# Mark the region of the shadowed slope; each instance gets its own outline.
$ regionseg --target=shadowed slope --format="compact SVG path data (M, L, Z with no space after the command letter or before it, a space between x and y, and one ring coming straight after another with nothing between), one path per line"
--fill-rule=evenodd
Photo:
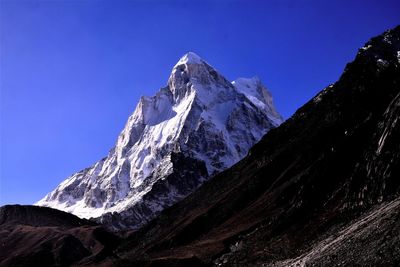
M83 263L87 261L94 263L107 257L112 255L112 250L119 242L119 238L94 223L87 220L80 219L73 215L61 211L43 207L14 205L0 206L0 238L1 242L0 257L0 266L69 266L80 261Z
M400 262L400 208L400 26L370 40L359 52L353 62L347 65L343 74L335 84L329 86L296 112L294 116L279 127L270 131L259 143L252 148L248 156L237 164L216 176L182 201L163 211L160 216L138 231L125 238L117 248L118 238L102 230L96 235L97 226L87 225L85 221L49 210L39 210L35 207L8 207L0 212L0 239L3 243L0 252L0 266L65 266L73 263L77 265L130 266L205 266L214 264L222 266L398 266ZM69 221L62 224L60 216Z
M143 265L159 264L163 261L167 266L185 259L197 258L206 265L214 260L221 265L255 266L274 264L300 255L311 249L313 243L329 238L329 234L340 230L347 224L356 223L359 216L375 205L395 199L399 195L400 175L399 166L400 150L399 101L400 85L400 26L370 40L359 52L353 62L348 64L339 81L328 87L297 111L295 115L278 128L272 130L252 149L246 158L231 168L218 175L180 203L165 211L161 216L133 235L117 250L120 256ZM391 262L397 261L400 254L394 257L392 253L382 251L380 258L375 257L375 263L385 260ZM369 247L355 240L353 246L375 254L377 247ZM389 227L398 222L396 210L392 210L393 221L384 227ZM387 241L399 245L399 240L394 238ZM355 257L353 263L358 263Z

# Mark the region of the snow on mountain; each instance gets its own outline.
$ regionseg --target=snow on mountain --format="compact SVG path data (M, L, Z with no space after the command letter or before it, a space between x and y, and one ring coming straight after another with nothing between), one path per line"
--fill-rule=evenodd
M232 83L239 92L244 94L252 103L258 107L263 110L267 110L267 114L268 118L275 122L278 126L283 120L282 116L275 110L273 102L272 95L262 83L260 79L256 76L252 78L239 78L232 82Z
M271 95L258 78L245 79L241 78L231 83L206 62L194 53L190 52L181 58L173 68L166 87L161 89L152 97L142 97L118 138L116 145L107 156L90 167L72 175L36 204L60 209L85 218L96 218L116 229L127 228L138 228L152 218L163 209L178 201L193 191L211 176L231 166L245 156L250 148L269 130L279 125L283 120L274 107Z

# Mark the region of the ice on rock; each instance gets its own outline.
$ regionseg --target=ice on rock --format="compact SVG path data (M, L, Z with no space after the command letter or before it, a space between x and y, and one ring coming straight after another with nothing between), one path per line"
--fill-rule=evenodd
M182 57L181 58L174 67L174 68L178 66L178 65L185 64L202 64L204 62L198 55L193 52L189 52Z
M257 76L251 78L239 78L232 82L232 83L238 91L244 94L251 102L262 110L267 110L267 113L270 119L274 121L276 125L279 125L283 120L282 116L276 111L273 101L272 95Z
M114 228L138 228L165 208L178 201L193 191L211 176L233 165L245 156L250 148L269 130L279 125L283 120L274 107L271 95L258 78L245 79L241 78L231 83L212 67L193 52L189 52L181 58L173 68L166 87L161 89L152 97L142 97L118 138L115 146L106 157L90 167L72 175L36 204L60 209L85 218L100 217L103 221L117 214L126 219L124 226L120 223Z

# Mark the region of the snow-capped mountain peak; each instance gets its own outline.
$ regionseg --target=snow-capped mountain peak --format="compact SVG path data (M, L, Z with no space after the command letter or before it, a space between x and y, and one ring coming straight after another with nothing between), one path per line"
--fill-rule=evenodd
M220 73L194 53L190 52L183 56L173 68L166 87L162 88L152 97L142 97L118 138L115 146L106 157L90 167L71 176L37 204L61 209L83 217L100 217L101 222L108 222L112 228L137 228L156 215L160 211L186 196L213 175L231 166L245 156L250 148L254 144L270 129L281 123L282 119L273 106L271 95L258 79L240 79L232 83L223 77Z
M193 52L189 52L180 58L180 59L174 67L175 69L178 65L185 64L200 64L204 63L204 60L199 57L198 55Z
M197 91L200 95L202 91L210 91L215 85L226 88L231 88L231 83L226 79L214 68L194 53L193 52L189 52L182 57L173 68L170 76L168 80L168 86L173 95L173 98L178 101L184 97L192 91Z

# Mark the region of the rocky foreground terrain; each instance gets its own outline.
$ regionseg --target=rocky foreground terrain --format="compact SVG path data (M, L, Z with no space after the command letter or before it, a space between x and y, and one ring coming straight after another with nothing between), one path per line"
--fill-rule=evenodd
M106 252L99 256L86 242L96 242L95 236L89 235L80 242L88 253L65 262L57 249L60 239L55 239L42 246L40 240L48 238L42 232L50 226L43 224L35 224L24 234L24 224L19 211L5 217L15 222L9 225L4 218L4 212L0 213L0 231L2 239L15 236L2 243L0 266L23 266L43 253L50 252L54 265L101 266L400 266L400 34L400 25L370 40L360 49L353 62L348 64L339 80L323 90L301 108L289 119L278 127L268 132L250 151L244 159L206 182L192 194L163 212L148 224L136 231L120 233L119 237L107 232L106 236L115 241L115 246L104 245ZM63 228L63 235L72 230L99 227L82 225L74 228ZM18 242L29 235L33 243ZM48 215L55 221L62 213ZM38 209L34 207L22 207L26 210ZM71 234L80 240L79 235ZM58 226L51 226L54 231Z
M53 209L44 207L13 205L7 205L0 208L0 266L68 266L80 260L84 259L92 263L96 262L103 259L108 256L113 255L113 251L120 242L120 237L108 232L100 226L88 220L80 219L74 215Z

